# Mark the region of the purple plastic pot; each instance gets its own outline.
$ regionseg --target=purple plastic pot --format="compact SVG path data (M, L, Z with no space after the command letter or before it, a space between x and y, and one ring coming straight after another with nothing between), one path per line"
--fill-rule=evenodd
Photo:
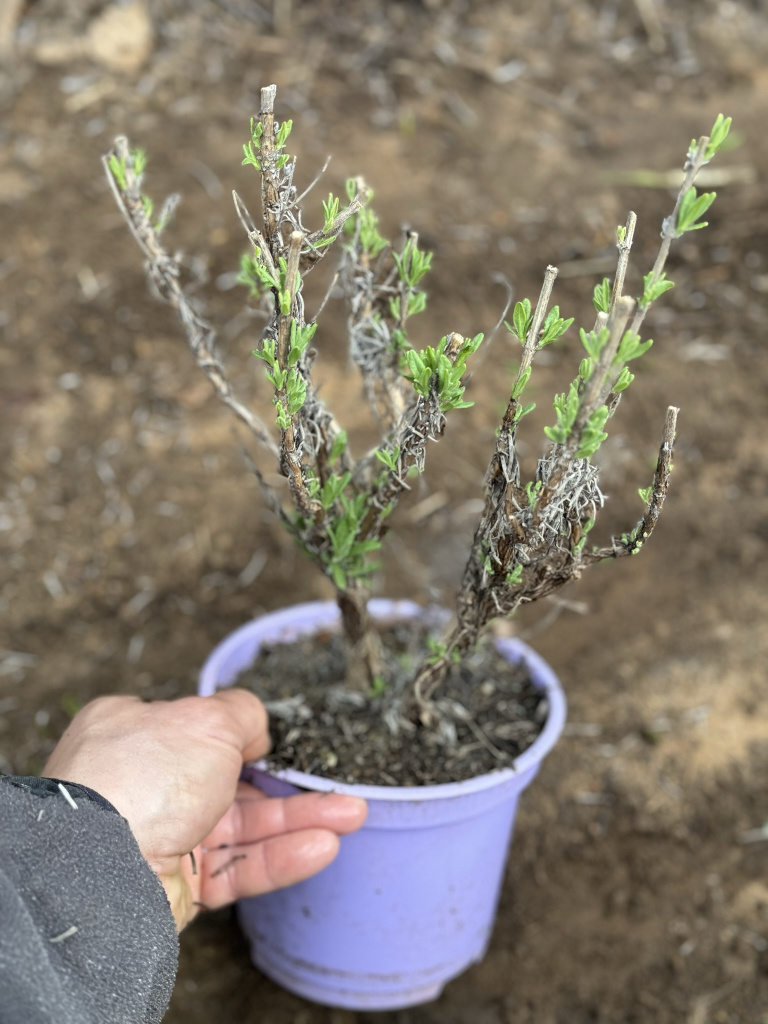
M565 698L553 670L519 639L498 640L498 650L512 663L524 657L534 682L546 692L550 706L545 726L535 743L511 767L458 783L418 787L349 785L291 770L268 772L262 763L246 765L243 776L270 796L289 796L305 790L348 793L366 798L370 812L361 831L343 838L336 861L313 878L267 895L239 902L239 919L250 943L253 961L264 973L290 991L321 1004L363 1010L401 1008L437 998L447 981L484 956L492 929L518 798L535 776L541 761L560 736L566 717ZM238 674L252 663L262 642L289 641L316 631L339 628L339 610L334 602L312 602L269 614L241 627L215 648L202 669L198 693L208 695L234 682ZM425 615L425 609L409 601L372 600L369 612L378 619L401 620Z

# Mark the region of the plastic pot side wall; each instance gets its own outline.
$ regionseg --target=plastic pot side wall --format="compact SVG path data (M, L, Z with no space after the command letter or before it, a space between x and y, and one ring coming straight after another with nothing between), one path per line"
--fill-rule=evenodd
M285 796L308 790L352 793L368 800L369 814L363 830L342 839L340 853L331 865L315 877L271 894L239 902L239 918L251 945L253 963L288 990L323 1004L362 1010L399 1008L437 998L446 982L484 955L492 928L519 795L533 779L542 760L560 736L565 720L565 700L555 674L539 656L517 640L498 641L500 652L512 662L525 658L534 682L548 693L549 716L537 741L509 768L458 783L421 787L354 786L293 771L267 772L263 764L247 765L243 776L271 796ZM339 628L339 611L334 602L314 602L267 615L241 627L214 650L201 671L199 693L206 696L229 684L252 663L261 643L294 639L321 629ZM400 620L430 614L414 602L373 600L369 607L374 617Z

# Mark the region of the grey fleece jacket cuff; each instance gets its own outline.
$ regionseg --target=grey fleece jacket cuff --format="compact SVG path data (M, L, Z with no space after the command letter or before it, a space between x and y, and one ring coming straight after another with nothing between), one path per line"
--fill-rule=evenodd
M59 787L59 780L0 776L0 1024L158 1024L168 1007L177 969L178 941L173 916L161 883L144 859L125 819L97 793L74 783L63 783L76 809Z

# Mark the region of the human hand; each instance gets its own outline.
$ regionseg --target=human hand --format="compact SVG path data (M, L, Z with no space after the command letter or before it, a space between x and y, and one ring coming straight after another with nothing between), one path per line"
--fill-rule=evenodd
M242 689L222 690L215 695L149 703L127 696L100 697L83 708L73 719L45 766L43 775L88 786L108 800L128 822L143 855L164 885L179 931L194 918L200 906L213 910L242 897L262 894L298 882L327 866L337 854L340 835L355 831L363 824L368 809L361 799L333 794L303 794L288 798L269 798L249 784L238 782L243 762L263 757L270 747L265 708L254 695Z

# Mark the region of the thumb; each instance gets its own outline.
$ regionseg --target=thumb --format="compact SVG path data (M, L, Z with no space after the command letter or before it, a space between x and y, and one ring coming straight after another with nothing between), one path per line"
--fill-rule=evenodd
M204 699L218 702L220 709L226 709L228 721L227 725L232 731L232 737L240 749L243 761L255 760L264 756L271 748L268 726L268 714L262 702L251 692L241 688L234 687L218 691L212 697Z

